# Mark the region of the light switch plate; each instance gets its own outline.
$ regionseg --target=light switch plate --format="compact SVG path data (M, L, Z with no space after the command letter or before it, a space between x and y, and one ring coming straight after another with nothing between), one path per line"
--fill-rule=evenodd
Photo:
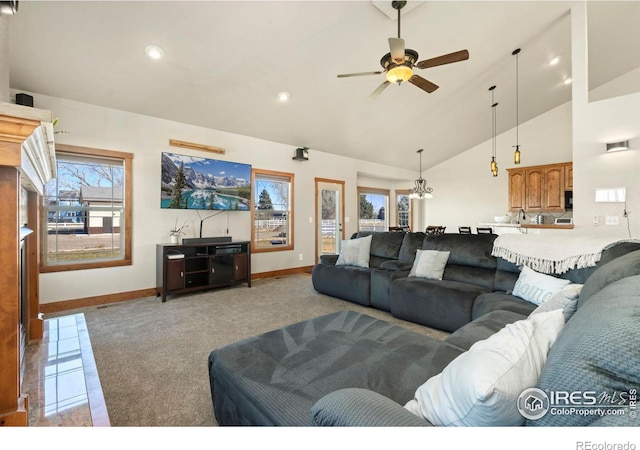
M608 225L619 225L619 216L606 216L605 219L605 224Z

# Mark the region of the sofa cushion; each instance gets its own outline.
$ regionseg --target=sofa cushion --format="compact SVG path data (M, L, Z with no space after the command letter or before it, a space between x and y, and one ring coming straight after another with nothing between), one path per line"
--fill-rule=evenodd
M425 237L425 233L421 232L411 232L405 234L398 255L398 261L413 263L417 250L421 248Z
M438 280L442 280L444 272L450 253L449 251L421 250L417 250L415 260L408 276L411 277L419 277Z
M578 298L583 285L579 284L569 284L556 293L547 301L540 305L531 313L529 317L532 315L557 309L562 309L565 318L565 322L570 319L577 309Z
M453 234L442 234L438 235L425 235L422 247L423 250L431 250L450 251L449 264L468 266L495 270L497 262L495 257L491 255L493 245L496 235L488 234L473 234L469 235Z
M399 427L416 426L431 426L426 421L409 412L396 402L373 391L359 388L347 388L335 391L321 398L312 408L311 413L312 421L315 426L348 427L384 427L395 426Z
M347 240L343 240L342 243L339 256L335 264L338 265L347 265L369 268L370 250L372 237L370 236L360 238Z
M491 291L479 285L456 281L442 280L432 280L414 277L394 279L391 284L391 312L395 317L446 331L454 331L471 321L472 309L474 300L480 295Z
M416 388L424 381L424 372L434 359L433 353L441 346L446 346L443 342L369 316L351 311L341 311L294 324L214 350L209 357L209 374L215 415L220 425L242 424L253 425L311 426L310 410L319 399L336 390L349 387L370 389L402 405L412 398ZM452 349L453 358L459 353Z
M635 251L619 257L601 266L586 280L582 289L578 303L579 307L597 292L601 291L604 287L616 281L629 276L640 274L640 251Z
M536 305L541 305L564 287L570 283L570 281L537 272L527 266L524 266L514 287L513 291L513 295L519 297Z
M520 268L514 264L498 256L497 261L497 266L495 274L494 286L494 290L511 293L519 276Z
M640 326L638 326L638 317L640 313L640 275L635 275L613 282L594 294L585 302L580 303L577 311L567 323L550 352L548 359L536 387L547 393L560 391L569 392L593 391L598 396L603 395L621 400L621 395L628 399L630 389L637 389L640 385L640 353L637 346L640 341ZM527 425L540 426L588 426L600 421L598 414L554 414L548 411L542 417L535 420L527 420ZM601 423L610 426L631 425L638 426L637 418L630 418L628 412L622 416L616 415Z
M377 232L364 231L356 233L358 238L370 236L372 237L370 252L370 258L369 267L376 268L385 261L398 259L398 254L404 238L405 233L389 232Z
M510 311L500 310L496 310L479 317L448 336L445 340L448 344L456 346L462 350L466 351L475 343L482 340L487 339L510 323L525 319L527 316Z
M455 281L473 284L486 288L489 290L493 290L495 275L495 271L492 269L447 263L443 277L444 280Z
M640 241L624 241L624 240L615 243L603 250L601 257L595 266L579 269L572 269L559 276L562 278L571 280L573 283L584 284L591 275L602 266L615 259L628 253L640 250Z
M366 306L370 306L371 269L354 266L340 266L324 264L316 264L312 270L312 283L315 290L321 293L346 300Z
M560 310L554 310L509 324L487 339L478 342L454 360L439 374L431 378L416 390L414 399L404 405L408 410L436 425L445 426L511 426L524 424L525 420L517 411L517 400L523 390L534 386L543 367L550 349L564 325L564 318Z
M511 311L527 317L537 306L520 298L503 292L492 292L479 295L473 304L472 315L473 320L492 311L499 310Z

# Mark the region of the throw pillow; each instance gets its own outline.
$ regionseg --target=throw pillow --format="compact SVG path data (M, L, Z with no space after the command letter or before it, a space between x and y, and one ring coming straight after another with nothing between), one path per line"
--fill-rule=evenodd
M566 323L577 310L578 299L583 285L581 284L569 284L553 295L550 299L539 306L528 316L531 317L532 315L557 309L562 309Z
M342 243L340 253L335 265L349 265L369 268L370 250L372 235L360 238L347 240L343 240Z
M416 390L415 397L406 404L405 408L435 425L444 426L514 426L524 424L525 419L517 410L517 399L523 390L535 386L546 360L548 352L565 323L561 309L534 315L530 318L509 324L486 340L476 342L468 351L458 356L439 374L431 378Z
M513 290L513 295L519 297L536 305L540 305L549 299L557 292L570 283L570 280L566 280L536 272L527 266L524 266L521 271Z
M449 251L421 250L417 250L412 268L408 276L411 277L420 277L432 279L442 280L444 272L450 253Z

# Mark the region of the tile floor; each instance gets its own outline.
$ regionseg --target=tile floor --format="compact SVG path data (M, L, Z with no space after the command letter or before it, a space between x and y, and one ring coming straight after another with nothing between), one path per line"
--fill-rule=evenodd
M44 320L44 337L41 342L32 343L27 346L25 354L25 372L21 391L29 395L29 426L110 426L109 419L93 354L85 319L83 314L76 314Z

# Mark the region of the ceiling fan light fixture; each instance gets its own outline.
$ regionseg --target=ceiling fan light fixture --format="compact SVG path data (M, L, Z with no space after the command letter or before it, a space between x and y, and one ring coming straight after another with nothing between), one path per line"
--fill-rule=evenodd
M150 44L145 47L145 53L148 57L152 59L157 60L162 58L164 54L164 52L162 48L156 45Z
M290 98L290 93L285 91L284 91L277 93L277 99L281 102L287 102Z
M0 16L3 15L13 15L17 14L19 5L19 2L16 0L9 0L7 1L0 1Z
M401 84L401 83L409 80L413 75L413 71L410 66L402 64L394 67L387 71L386 78L390 83L394 83Z

